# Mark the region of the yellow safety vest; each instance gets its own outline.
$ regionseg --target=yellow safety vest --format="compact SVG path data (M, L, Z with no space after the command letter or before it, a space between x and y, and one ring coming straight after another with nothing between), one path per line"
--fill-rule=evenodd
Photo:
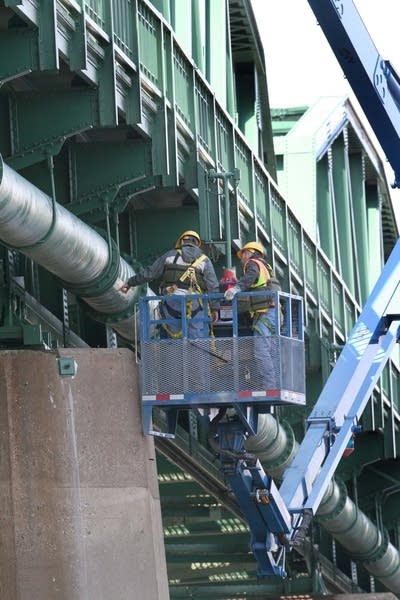
M271 278L269 270L265 262L259 259L253 257L248 260L244 266L244 272L246 272L246 268L249 262L252 261L258 265L259 269L259 278L249 287L253 290L260 290L268 288L268 284ZM260 296L250 297L250 312L255 313L259 313L266 312L267 310L275 305L274 301L267 297Z

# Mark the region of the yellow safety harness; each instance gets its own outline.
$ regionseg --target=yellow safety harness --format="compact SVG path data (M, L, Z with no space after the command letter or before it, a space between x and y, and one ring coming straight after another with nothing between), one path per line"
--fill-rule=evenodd
M186 265L176 265L176 261L181 254L179 249L174 261L169 269L165 269L166 281L162 284L162 288L168 295L173 294L179 289L183 287L190 294L202 294L204 286L198 280L198 271L196 274L196 268L207 259L207 255L203 254L193 261L175 281L168 285L168 278L171 279L171 273L178 275L181 270L178 268ZM193 313L192 309L193 301L191 298L186 303L186 318L193 318L203 307L199 298L199 308ZM173 332L166 323L162 325L170 338L178 339L182 337L182 331ZM168 307L168 312L177 318L181 318L181 314Z
M196 273L196 268L207 258L205 254L200 255L186 270L179 278L178 282L188 284L188 290L192 293L201 293L202 289L197 280Z

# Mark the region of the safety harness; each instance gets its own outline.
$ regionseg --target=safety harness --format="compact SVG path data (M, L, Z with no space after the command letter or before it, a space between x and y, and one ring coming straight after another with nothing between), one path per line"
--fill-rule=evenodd
M173 294L179 289L187 291L190 294L201 294L206 288L204 277L202 271L198 268L207 258L206 254L202 254L191 263L178 263L179 258L183 261L181 250L178 250L173 261L174 262L167 262L164 267L163 278L160 288L160 293L169 295ZM167 318L165 310L174 318L181 319L182 314L165 303L166 305L161 304L160 311L163 318ZM186 303L186 314L187 318L192 318L202 310L203 306L199 299L199 305L194 311L192 308L193 302L190 298ZM173 332L167 324L163 324L163 327L166 331L169 337L177 339L182 337L182 331Z
M163 278L160 288L162 293L172 294L178 289L182 289L187 290L191 293L201 293L206 289L204 278L202 271L198 268L207 258L205 254L201 255L189 264L184 262L180 250L178 250L174 258L174 262L167 262L164 267ZM176 262L181 259L181 263Z

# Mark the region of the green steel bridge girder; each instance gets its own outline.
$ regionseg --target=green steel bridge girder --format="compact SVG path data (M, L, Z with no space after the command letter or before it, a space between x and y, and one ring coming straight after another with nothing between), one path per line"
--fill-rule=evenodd
M73 180L72 188L74 192L74 198L67 208L78 216L95 222L99 215L104 217L104 209L106 204L111 205L114 211L121 212L125 209L126 204L130 197L141 191L153 188L159 185L159 179L153 175L152 152L150 141L143 139L132 140L95 142L88 144L83 144L72 142L69 147L70 167Z
M131 103L136 98L139 85L136 66L129 60L125 66L126 73L119 73L115 63L114 48L111 42L113 37L111 27L112 19L110 5L105 2L104 27L107 21L107 31L103 31L94 20L88 20L86 12L79 3L47 0L36 4L30 1L22 2L4 0L4 6L12 8L15 12L13 21L0 42L0 49L6 49L0 55L6 59L0 63L0 80L10 80L26 73L37 71L53 73L60 69L61 59L69 64L70 73L80 73L86 81L97 86L99 95L99 109L102 125L115 125L117 121L117 86L119 86L124 101L129 99L130 105L126 115L138 121L140 110ZM16 49L15 58L10 62L6 58L11 48Z
M6 162L15 169L21 169L37 163L43 160L49 155L57 155L66 139L71 136L101 125L96 90L84 89L51 90L22 92L0 96L0 103L9 107L9 140L0 140L2 153Z
M286 204L266 170L257 159L230 117L219 105L211 89L180 49L169 27L143 2L114 0L114 5L130 7L132 18L124 20L132 28L124 39L119 23L110 18L108 2L45 2L0 0L28 23L28 28L0 30L0 72L9 85L3 86L0 95L0 115L3 126L0 132L0 151L14 169L28 168L28 178L40 178L41 162L50 154L55 155L56 200L68 205L68 209L93 224L103 221L108 205L117 212L123 211L130 197L142 191L158 188L166 192L181 185L198 200L200 231L205 240L220 240L224 222L218 206L223 190L208 178L209 169L231 171L238 167L242 176L237 189L230 192L232 238L261 236L286 290L293 286L306 298L308 331L315 335L311 349L320 378L321 353L327 374L330 368L329 353L319 346L321 334L331 342L343 340L351 328L357 309L353 291L346 289L332 266L315 246ZM398 443L397 419L389 421L387 415L373 421L385 424L384 454L392 456ZM172 596L188 598L188 591L173 586ZM62 197L66 179L65 172L71 184L70 197ZM87 10L90 5L105 8L105 15ZM196 592L210 598L210 589L208 585ZM229 588L232 596L239 589L235 581ZM254 590L248 582L244 582L247 596ZM259 595L262 589L257 585L253 593ZM301 593L298 583L291 591ZM46 18L39 16L42 9L46 11ZM305 593L313 588L310 581Z
M168 25L142 3L132 3L129 25L132 29L125 41L117 23L111 28L110 15L87 13L92 18L82 19L82 11L60 0L56 4L57 19L53 19L57 37L49 24L43 27L39 11L32 8L29 2L18 4L7 2L29 26L26 30L31 43L21 45L28 48L12 70L8 63L7 52L0 53L0 73L10 82L24 74L35 72L35 78L29 80L30 92L14 91L4 98L7 106L0 110L9 120L9 139L0 141L0 150L10 166L20 169L36 163L49 154L56 155L67 137L104 126L132 125L138 134L152 138L154 175L161 177L162 186L169 187L183 183L190 193L199 188L198 177L204 178L204 172L219 165L226 171L231 171L237 165L241 171L241 197L252 210L253 157L249 148L230 118L219 105L203 78L179 48ZM214 214L211 227L207 209L201 213L202 235L208 239L212 238L210 228L219 232L220 226ZM0 32L4 50L18 43L20 28L15 27ZM64 42L71 31L82 38L80 45ZM46 62L34 48L35 44L54 56ZM74 60L74 48L85 46L84 60ZM43 75L39 90L35 90L38 70ZM198 143L202 170L198 173ZM213 202L214 213L218 211L218 204ZM232 215L232 223L237 223L237 215ZM146 23L154 28L150 34ZM256 232L255 222L249 230ZM140 63L140 76L137 67Z
M62 203L67 203L69 210L84 219L95 223L104 218L106 207L112 205L114 212L123 212L130 197L141 191L151 189L159 184L159 178L153 175L153 167L151 143L143 138L127 140L123 132L121 141L111 141L107 139L101 142L81 143L72 140L68 141L68 157L66 161L70 186L69 196L65 197L64 173L57 178L57 172L63 173L65 167L60 167L64 157L56 160L56 197ZM26 138L24 144L20 141L23 152L11 156L5 161L11 166L32 164L30 171L31 177L39 186L50 191L50 173L43 175L43 167L36 168L37 160L44 160L53 150L58 152L65 138L79 129L85 129L91 123L96 112L93 105L93 92L87 91L83 93L72 92L50 95L49 110L46 114L40 107L44 99L41 93L33 99L30 93L24 102L25 106L19 106L15 113L24 115L26 126L20 122L15 127L15 131L25 131L31 136L49 124L45 118L49 111L56 115L50 120L55 127L52 132L48 132L39 144L35 139L31 146Z
M63 15L61 5L57 5L50 0L44 0L36 4L32 2L24 2L16 0L4 0L0 5L14 9L15 13L14 20L14 26L10 28L0 42L0 55L12 59L2 63L0 69L0 80L5 80L38 69L42 71L59 69L58 47L56 34L57 28L57 20L61 21ZM72 60L76 66L84 67L84 61L77 61L75 56L84 56L84 47L78 43L84 19L81 10L77 21L73 23L69 20L69 24L71 28L71 41L74 45L75 60Z
M82 190L82 197L73 191L72 198L63 198L82 218L90 213L90 221L94 224L101 214L101 204L113 204L121 211L129 196L147 189L183 186L198 200L200 232L204 239L218 242L223 234L223 222L218 199L222 190L208 178L209 171L217 166L226 172L239 168L240 180L237 188L230 193L232 238L249 238L258 235L266 245L269 257L285 288L303 294L307 288L312 294L306 298L306 326L310 323L308 315L319 312L317 322L323 322L322 308L335 325L327 323L326 333L320 325L314 331L330 340L340 334L343 340L350 330L357 312L356 304L331 265L315 246L282 198L269 175L229 116L223 109L202 76L180 49L169 26L148 6L138 0L130 5L133 12L128 20L131 28L124 37L121 22L111 21L109 14L87 14L90 18L82 20L82 8L57 0L56 55L63 58L63 68L58 71L44 69L53 62L40 64L33 80L26 76L26 83L32 86L40 80L39 90L23 92L3 86L0 97L0 115L4 123L9 122L9 139L4 139L6 126L0 134L0 151L12 168L37 164L49 153L57 153L67 137L83 132L90 143L84 145L89 148L99 133L105 137L104 144L115 142L114 134L124 130L149 141L151 148L152 171L136 182L129 183L131 172L113 177L111 166L107 173L116 185L110 187L98 185L97 179L104 164L100 159L91 183L88 171L82 184L71 168L70 175L74 185ZM41 17L27 0L21 4L9 1L5 3L39 36L54 35L49 27L40 25ZM73 63L72 45L69 41L72 30L83 39L87 59L83 70ZM49 53L54 46L50 38L44 45ZM133 120L127 116L130 110L139 112ZM15 32L1 29L0 38ZM64 87L47 94L56 84ZM1 53L0 64L8 58ZM74 20L74 25L67 26L68 19Z
M0 38L0 81L5 82L39 69L38 43L38 35L33 29L15 29L2 32Z

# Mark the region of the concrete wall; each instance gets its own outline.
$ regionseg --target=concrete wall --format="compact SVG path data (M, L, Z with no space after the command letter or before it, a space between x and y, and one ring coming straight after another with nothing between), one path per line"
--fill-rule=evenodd
M122 349L62 349L58 353L41 351L0 351L0 599L5 600L169 600L153 439L142 435L137 369L132 352ZM77 369L75 377L59 375L60 357L72 357Z

